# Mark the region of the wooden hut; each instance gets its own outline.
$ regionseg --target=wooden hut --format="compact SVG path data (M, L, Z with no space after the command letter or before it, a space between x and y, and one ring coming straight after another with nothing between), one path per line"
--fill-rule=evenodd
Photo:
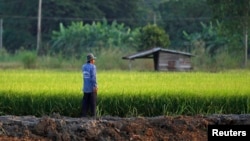
M172 50L160 48L161 47L156 47L151 49L143 51L130 55L122 57L122 59L126 59L131 60L143 58L152 58L154 62L154 69L158 71L187 71L192 69L191 60L191 58L193 55L189 53Z

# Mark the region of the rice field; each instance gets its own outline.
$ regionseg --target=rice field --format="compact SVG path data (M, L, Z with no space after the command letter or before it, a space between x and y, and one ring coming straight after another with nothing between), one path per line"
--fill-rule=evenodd
M239 114L250 113L250 71L244 70L234 70L216 73L200 72L150 72L128 71L97 71L98 88L97 111L98 116L107 115L118 116L122 117L139 116L177 115L218 114ZM80 115L81 108L82 92L82 71L39 70L21 70L0 70L0 115L12 114L13 115L37 115L35 116L48 115L54 113L58 113L62 115L76 117Z

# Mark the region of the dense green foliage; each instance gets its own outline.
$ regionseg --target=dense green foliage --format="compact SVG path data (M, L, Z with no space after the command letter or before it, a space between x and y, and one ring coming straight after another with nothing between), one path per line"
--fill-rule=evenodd
M222 27L221 23L217 22L214 24L211 22L208 24L201 23L202 29L202 31L200 32L188 34L188 33L184 31L184 35L186 39L190 44L190 48L188 49L195 55L195 59L192 60L193 65L200 70L210 70L217 71L223 69L232 69L239 68L243 58L242 56L237 56L237 51L230 50L230 40L221 34ZM230 57L233 56L235 57Z
M158 47L167 48L170 44L169 36L165 31L165 30L161 28L156 25L150 25L150 24L144 27L143 26L140 36L140 45L138 49L139 50L144 50L149 48Z
M132 30L128 27L123 24L119 24L115 21L110 24L109 25L105 19L103 22L94 22L91 24L85 24L81 22L72 23L70 26L66 27L62 24L60 24L60 31L53 31L52 40L52 44L51 53L62 53L66 57L82 56L82 52L88 52L92 51L97 48L98 49L110 47L129 48L134 48L138 46L139 29Z
M238 33L242 34L242 32L245 28L245 26L250 26L248 23L250 22L249 16L250 14L250 1L248 0L207 0L209 5L213 11L213 18L217 20L220 19L220 21L228 28L224 28L226 29L232 33Z
M110 25L114 21L120 23L124 23L124 25L133 28L146 26L148 24L153 24L153 23L165 28L166 32L169 33L172 44L171 43L172 48L176 48L179 50L184 50L182 32L184 30L188 31L199 31L195 29L200 29L197 22L193 24L198 18L198 22L200 21L199 17L207 17L208 13L203 10L209 11L204 0L203 1L197 0L187 1L183 0L176 2L173 0L168 1L164 0L155 1L151 0L131 0L125 1L115 0L109 0L104 2L95 0L90 1L84 0L79 1L75 0L70 1L64 0L55 1L53 0L47 0L42 2L42 42L41 53L45 54L50 47L46 47L48 42L50 42L52 31L59 29L59 24L61 23L65 26L69 25L73 22L81 21L90 24L94 21L101 21L102 19L106 19ZM29 0L23 1L12 1L2 0L0 3L0 18L3 18L4 24L4 45L7 50L12 53L22 47L31 50L36 48L37 22L38 1L34 1ZM186 20L186 18L194 18L194 20ZM174 11L181 11L181 13L176 12Z
M221 29L221 25L218 21L216 24L213 24L211 21L208 25L201 22L202 30L201 32L197 32L189 34L185 31L184 32L184 37L191 43L190 47L195 47L194 43L195 44L197 42L203 42L204 44L204 46L209 54L210 56L216 55L216 52L221 49L225 48L225 47L228 43L229 42L226 37L223 36L219 34Z
M138 0L128 0L124 1L116 0L117 1L111 0L100 1L98 0L69 0L42 0L42 35L43 45L45 46L47 42L51 39L51 34L53 30L57 30L60 22L67 26L74 21L82 21L85 23L91 23L94 21L98 21L106 18L110 23L115 20L119 18L119 23L124 23L131 26L137 23L133 21L138 17L136 12L137 8ZM17 50L22 47L29 49L35 49L36 44L37 26L38 4L39 1L29 0L22 1L16 0L11 1L7 0L0 0L0 17L4 22L4 40L3 38L4 45L8 51L13 53ZM41 48L41 52L45 52L42 50L45 48Z
M162 20L162 24L161 24L164 28L169 34L171 42L171 47L180 50L186 50L187 43L186 43L182 33L185 31L189 33L194 33L201 32L202 28L200 25L200 22L207 23L210 21L211 15L211 10L209 6L207 5L206 0L169 0L159 5L159 10Z
M217 64L220 66L213 66L220 68L231 65L243 67L243 55L245 60L244 66L247 66L248 55L249 51L248 46L249 18L248 18L250 6L249 1L245 0L240 1L236 0L149 0L129 0L125 1L117 0L110 0L100 1L94 0L90 1L86 0L47 0L43 0L42 5L42 22L41 29L42 41L38 56L59 57L59 62L55 66L59 66L63 59L79 59L81 51L93 51L92 48L100 53L104 48L108 50L110 46L115 47L119 46L123 50L134 50L143 47L147 48L148 41L154 45L155 43L148 40L139 41L134 38L134 34L127 37L128 32L137 34L138 29L150 24L154 24L163 28L168 35L169 40L162 44L168 44L168 48L182 51L193 52L197 52L193 40L186 40L186 35L182 34L184 30L189 35L194 35L203 43L197 48L205 48L207 55L200 59L213 63L215 58L226 59L226 65L222 64ZM38 1L27 0L23 1L13 0L0 0L0 19L3 19L3 40L4 50L13 55L20 55L16 53L23 49L30 51L36 50L37 30ZM78 30L80 25L75 23L83 23L84 30L87 30L87 25L91 32L80 33ZM104 35L98 32L106 32L109 38L103 38ZM217 20L221 27L211 27L211 25L216 25ZM62 35L62 27L68 31ZM112 26L115 22L117 26L114 31ZM106 29L97 29L99 23L102 23L100 28ZM52 31L57 32L56 38ZM120 35L127 36L122 39ZM123 25L123 29L117 28ZM105 19L105 24L101 22ZM204 54L198 54L200 57ZM234 61L230 60L235 57ZM244 38L241 34L244 33ZM172 42L169 45L168 41ZM227 41L226 45L223 43Z
M149 72L117 71L99 71L97 75L98 77L98 85L99 89L98 96L98 116L109 115L125 117L134 116L180 115L193 115L202 114L206 115L213 114L244 114L250 112L250 86L250 75L249 71L244 71L238 70L234 71L215 73L189 72L183 73ZM65 71L31 70L1 70L0 77L0 115L8 114L19 115L34 115L38 116L51 114L55 112L67 116L79 117L80 113L80 108L82 96L82 76L81 72Z
M246 67L247 65L248 55L250 51L248 48L249 44L248 40L249 40L248 33L249 35L250 19L249 17L250 13L250 1L248 0L207 0L213 11L213 18L217 20L218 19L220 20L224 28L224 36L225 36L232 41L230 48L237 52L243 56L244 56L244 66Z

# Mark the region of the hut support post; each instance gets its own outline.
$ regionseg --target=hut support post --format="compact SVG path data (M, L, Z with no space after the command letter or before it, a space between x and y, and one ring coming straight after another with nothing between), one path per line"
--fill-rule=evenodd
M158 71L159 69L159 64L158 66L159 62L159 52L157 52L153 54L154 65L154 69Z

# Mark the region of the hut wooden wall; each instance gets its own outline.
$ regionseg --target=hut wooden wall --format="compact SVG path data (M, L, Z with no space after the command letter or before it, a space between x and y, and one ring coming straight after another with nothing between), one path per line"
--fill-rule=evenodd
M191 70L192 68L191 64L191 60L190 56L188 56L180 54L175 54L163 52L160 52L159 54L158 69L161 71L184 71Z

